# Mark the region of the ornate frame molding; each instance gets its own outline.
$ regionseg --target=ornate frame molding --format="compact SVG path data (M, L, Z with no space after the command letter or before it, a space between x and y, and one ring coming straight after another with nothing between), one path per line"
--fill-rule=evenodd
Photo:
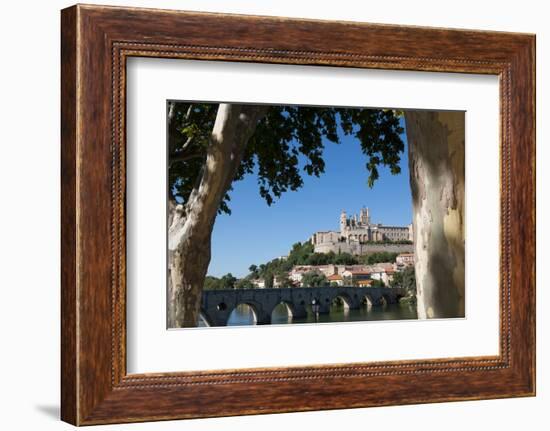
M75 425L338 408L533 395L535 376L535 260L534 36L517 34L361 24L79 5L62 11L62 419ZM476 357L237 370L126 375L125 269L125 137L126 59L131 56L335 66L366 68L494 74L500 76L501 132L501 208L500 355L493 357ZM241 395L259 390L266 394L264 400L251 400ZM305 386L310 394L307 400L300 396ZM316 379L324 379L323 389L314 383ZM205 26L218 29L213 32L200 31ZM518 209L530 217L519 220ZM256 32L257 28L270 28L270 32ZM299 390L293 386L296 379L301 381ZM368 42L376 37L376 47Z

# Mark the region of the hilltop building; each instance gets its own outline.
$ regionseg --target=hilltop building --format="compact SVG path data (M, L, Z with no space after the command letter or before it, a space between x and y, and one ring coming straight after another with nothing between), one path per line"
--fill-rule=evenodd
M339 223L340 227L340 231L320 231L313 234L310 240L314 246L315 252L324 253L333 252L337 253L341 252L345 252L356 255L361 255L378 251L412 252L413 229L412 224L405 226L396 226L384 225L380 223L372 223L370 217L369 208L361 208L359 215L355 215L348 217L345 211L342 211ZM410 244L403 243L410 241Z

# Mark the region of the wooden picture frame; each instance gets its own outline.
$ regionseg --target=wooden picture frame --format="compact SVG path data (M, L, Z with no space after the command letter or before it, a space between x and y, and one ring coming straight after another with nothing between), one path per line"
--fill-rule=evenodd
M62 10L61 42L62 174L62 235L61 416L64 421L80 425L361 407L535 395L535 35L491 32L187 12L79 5ZM309 65L323 65L398 70L456 72L499 75L500 81L501 218L500 223L500 355L492 357L471 357L312 366L130 375L126 374L125 267L125 63L130 56Z

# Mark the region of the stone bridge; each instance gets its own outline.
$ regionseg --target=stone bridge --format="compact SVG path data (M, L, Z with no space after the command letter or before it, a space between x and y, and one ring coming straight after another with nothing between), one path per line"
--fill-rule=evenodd
M240 304L247 304L252 308L255 314L257 324L270 324L272 312L278 304L283 303L287 305L293 317L299 318L307 316L307 310L314 298L319 304L319 313L329 313L331 304L335 298L340 297L350 309L359 309L362 304L379 305L386 303L395 303L402 297L406 295L406 290L402 288L358 287L305 287L301 288L293 287L294 288L234 289L213 290L203 291L201 313L210 326L225 326L232 311Z

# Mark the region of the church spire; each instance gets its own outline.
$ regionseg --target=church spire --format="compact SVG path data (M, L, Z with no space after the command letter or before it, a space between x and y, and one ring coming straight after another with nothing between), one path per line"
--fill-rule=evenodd
M341 211L340 220L340 230L342 234L344 232L347 225L347 215L345 210L343 210Z
M370 218L369 211L368 207L362 207L360 211L360 223L363 225L369 225L370 223Z

